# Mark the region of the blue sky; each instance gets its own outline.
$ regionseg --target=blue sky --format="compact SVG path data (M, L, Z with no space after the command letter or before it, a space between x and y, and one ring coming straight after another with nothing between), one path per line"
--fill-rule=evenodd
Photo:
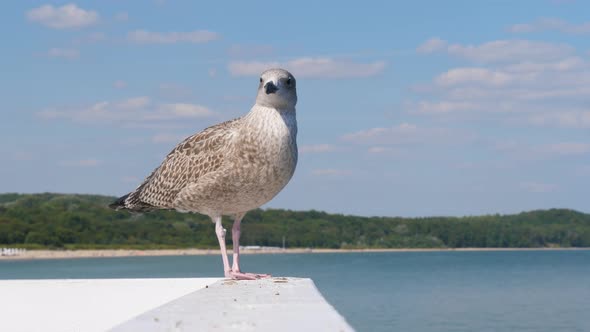
M171 148L183 138L210 125L242 115L252 107L261 70L280 65L298 77L298 113L300 158L296 174L284 191L266 206L301 210L314 209L347 214L415 216L508 213L541 208L564 207L590 212L590 19L590 3L583 1L451 1L365 2L355 6L307 1L285 2L109 1L65 2L12 1L3 4L0 98L0 192L54 192L122 195L131 190L158 165Z

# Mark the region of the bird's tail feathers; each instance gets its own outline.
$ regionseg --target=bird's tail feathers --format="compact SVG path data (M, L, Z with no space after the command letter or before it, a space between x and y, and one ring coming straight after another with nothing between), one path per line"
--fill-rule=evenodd
M129 196L131 194L127 194L123 196L107 206L109 206L109 208L117 210L124 209L128 208L127 207L125 202Z
M132 192L119 198L111 204L110 203L109 207L116 210L128 210L132 212L143 212L161 209L161 208L152 205L144 202L140 200L137 196L138 196L136 192Z

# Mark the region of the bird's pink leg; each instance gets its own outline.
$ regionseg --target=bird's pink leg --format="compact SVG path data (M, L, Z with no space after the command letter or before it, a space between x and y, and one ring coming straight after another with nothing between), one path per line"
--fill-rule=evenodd
M232 271L240 271L239 264L239 241L241 233L241 220L245 214L239 214L235 216L234 223L232 229L233 252Z
M216 233L219 243L223 262L224 268L224 273L225 277L230 278L232 277L227 254L225 239L226 231L222 225L222 219L221 215L219 216L211 217L215 223L215 229Z
M233 279L244 280L253 280L257 279L270 277L270 275L266 274L244 273L240 271L239 262L239 255L240 257L239 248L239 241L241 233L241 221L245 213L236 215L232 229L233 251L233 260L231 272L231 276Z

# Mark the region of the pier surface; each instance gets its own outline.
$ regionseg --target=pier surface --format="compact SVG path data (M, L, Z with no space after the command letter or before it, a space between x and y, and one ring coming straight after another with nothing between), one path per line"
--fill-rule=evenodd
M3 330L12 331L155 331L309 331L353 331L342 316L323 298L311 279L291 278L271 278L252 281L238 281L215 278L183 278L179 279L110 279L58 280L0 280L0 293L3 299L0 303Z

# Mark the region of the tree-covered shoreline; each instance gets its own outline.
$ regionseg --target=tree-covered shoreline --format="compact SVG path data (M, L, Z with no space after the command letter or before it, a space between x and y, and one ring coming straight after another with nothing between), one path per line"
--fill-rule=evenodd
M242 241L243 245L282 246L284 236L287 248L449 248L532 248L555 247L590 247L590 214L564 209L539 210L509 215L489 215L481 216L406 218L396 217L365 217L335 214L316 211L297 211L270 209L262 210L258 209L247 213L242 226ZM48 193L38 194L11 194L0 194L0 246L20 247L34 249L104 249L127 248L158 249L189 248L218 248L213 225L208 217L197 214L186 214L173 211L160 211L141 214L132 214L125 211L114 211L106 207L115 197L95 195L77 195ZM226 228L231 232L231 220L226 220Z

